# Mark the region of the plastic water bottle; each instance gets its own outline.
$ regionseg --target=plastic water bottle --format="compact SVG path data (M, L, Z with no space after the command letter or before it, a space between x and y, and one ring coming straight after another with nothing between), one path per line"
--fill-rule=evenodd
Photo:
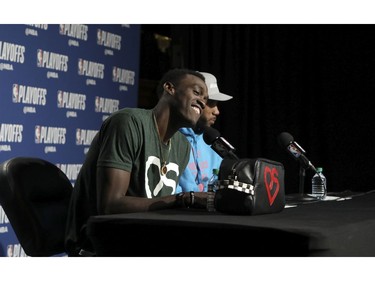
M317 172L312 178L312 196L316 198L321 200L325 198L327 194L327 190L326 179L322 172L323 172L323 168L319 167L316 168Z
M213 169L213 174L208 183L207 198L207 211L210 212L215 212L215 204L214 206L215 193L218 187L218 177L219 169Z

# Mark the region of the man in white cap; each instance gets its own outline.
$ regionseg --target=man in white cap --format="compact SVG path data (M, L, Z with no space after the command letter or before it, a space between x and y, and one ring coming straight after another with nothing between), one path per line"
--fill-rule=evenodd
M212 126L220 113L218 106L218 101L226 101L232 99L232 96L227 95L220 92L217 83L215 76L209 73L204 72L200 72L205 78L205 82L208 89L208 101L198 122L196 128L181 128L180 130L187 138L191 145L191 149L189 162L180 179L176 192L188 192L192 191L197 192L207 191L207 185L210 178L211 178L213 169L219 169L222 159L210 146L206 144L203 138L203 130L205 126Z

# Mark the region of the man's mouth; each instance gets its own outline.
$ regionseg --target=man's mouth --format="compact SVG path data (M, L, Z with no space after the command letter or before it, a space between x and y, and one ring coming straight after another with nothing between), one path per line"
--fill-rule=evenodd
M201 113L202 109L198 106L196 105L192 105L193 110L199 115L201 115Z

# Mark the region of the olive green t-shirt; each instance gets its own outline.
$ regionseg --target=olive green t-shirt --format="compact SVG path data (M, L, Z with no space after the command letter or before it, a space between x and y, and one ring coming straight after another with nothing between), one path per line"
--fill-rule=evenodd
M133 196L137 196L150 198L174 194L176 189L179 177L186 167L189 155L189 145L185 137L178 132L172 137L170 151L169 146L165 145L159 141L159 137L152 114L152 110L130 109L124 109L112 115L111 119L104 123L99 134L99 144L100 150L97 162L97 166L118 168L128 171L132 173L128 194ZM166 160L168 172L165 177L160 175L160 168L162 160Z
M68 218L66 242L67 248L72 251L82 248L86 241L84 231L86 222L89 216L97 215L96 172L96 167L108 167L120 169L131 172L130 182L127 195L150 198L175 194L178 181L189 160L190 146L184 135L177 131L171 139L170 147L160 142L158 132L154 122L152 110L133 108L125 108L114 113L104 121L97 135L93 140L74 187ZM167 164L167 172L164 176L160 174L161 163L164 159Z

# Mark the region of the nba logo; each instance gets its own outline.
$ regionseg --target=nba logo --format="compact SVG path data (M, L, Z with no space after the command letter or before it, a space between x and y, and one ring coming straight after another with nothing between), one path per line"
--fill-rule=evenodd
M36 125L35 128L35 143L37 144L41 143L41 127L38 125Z
M42 49L38 49L37 54L37 65L38 67L42 67L43 65L43 51Z

